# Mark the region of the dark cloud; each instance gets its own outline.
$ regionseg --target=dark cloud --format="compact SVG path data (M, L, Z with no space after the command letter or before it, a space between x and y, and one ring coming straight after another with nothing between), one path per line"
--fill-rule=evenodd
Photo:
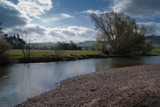
M55 31L52 31L48 34L51 35L53 37L58 38L62 40L66 39L65 38L62 34L60 34Z
M32 26L28 27L25 28L26 32L31 33L36 33L43 36L44 34L45 36L46 29L41 26L37 25L36 26Z
M71 31L70 31L65 30L61 32L67 36L72 37L72 36L76 36L75 32Z
M127 14L132 16L134 17L145 18L149 18L160 17L160 0L114 0L113 10L116 11L127 13Z
M12 34L10 35L17 34L27 32L25 33L30 34L35 33L42 36L44 36L46 33L46 28L43 27L39 25L27 25L23 27L18 27L12 28L9 32L8 30L8 34Z
M16 6L11 3L7 1L1 0L0 3L0 22L2 23L2 27L7 28L15 27L18 26L22 26L26 25L28 20L27 17L22 15L22 14L18 8L16 8Z

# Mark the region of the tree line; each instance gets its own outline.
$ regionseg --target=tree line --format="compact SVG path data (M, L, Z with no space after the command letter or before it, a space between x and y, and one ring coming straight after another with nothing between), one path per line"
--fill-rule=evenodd
M23 49L24 47L25 44L26 46L26 42L22 39L20 38L19 34L11 36L7 35L9 34L4 34L3 36L2 34L0 38L6 40L12 47L12 49Z
M27 43L21 38L20 38L19 34L11 36L8 35L8 34L4 34L0 36L1 39L6 40L6 42L7 42L11 45L12 49L23 49L26 44L27 46ZM60 50L81 50L81 47L76 44L72 41L68 42L70 43L64 42L57 42L54 46L50 46L50 49L53 50L58 48ZM49 47L41 48L35 48L35 46L30 43L30 48L33 49L42 49L47 50L48 48Z
M68 42L70 43L62 42L58 42L55 47L52 48L55 50L82 50L82 48L81 47L76 45L73 41Z

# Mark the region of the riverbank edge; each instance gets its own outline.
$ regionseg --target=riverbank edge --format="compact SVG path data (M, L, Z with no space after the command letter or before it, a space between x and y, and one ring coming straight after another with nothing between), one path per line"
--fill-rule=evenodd
M34 58L36 57L30 58L27 62L28 63L35 63L48 62L52 62L65 61L69 61L80 60L94 58L109 58L110 56L98 55L83 55L77 56L75 55L71 57L66 56L64 57L49 56L44 57L40 57ZM26 63L26 60L25 58L21 58L16 61L19 63ZM111 56L112 57L119 57L117 56Z
M90 59L95 58L93 59L100 58L118 58L131 57L146 56L159 56L157 55L148 54L144 55L132 55L134 56L130 55L126 56L122 55L113 55L115 54L110 55L106 55L102 54L103 55L77 55L67 56L57 57L53 55L51 56L40 57L36 57L30 58L30 59L26 61L26 59L24 58L20 58L15 60L14 63L37 63L48 62L52 62L67 61L73 61L77 60Z
M56 89L43 93L40 95L33 98L31 98L24 102L20 104L16 105L16 107L31 107L29 106L41 107L45 106L49 107L54 106L59 107L64 106L69 107L71 106L76 107L74 106L83 107L100 107L105 106L109 104L113 104L113 107L128 107L128 106L132 107L136 105L136 107L142 107L143 105L146 107L151 105L155 107L159 107L160 103L160 101L156 98L160 98L160 78L159 80L160 72L160 64L156 64L154 65L145 65L120 68L116 68L108 69L107 71L95 72L70 78L67 79L60 82L60 84ZM151 101L147 100L151 97ZM155 106L151 104L155 104L157 106ZM147 97L146 99L142 97Z

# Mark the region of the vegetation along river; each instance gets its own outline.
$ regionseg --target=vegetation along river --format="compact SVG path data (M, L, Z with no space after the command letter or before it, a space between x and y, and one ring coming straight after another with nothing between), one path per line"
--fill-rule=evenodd
M24 101L28 98L30 98L52 89L56 88L58 82L67 78L70 78L74 76L85 74L93 72L97 72L105 70L110 68L121 67L131 66L135 65L154 64L160 64L160 56L149 56L145 57L141 57L123 58L115 58L95 59L90 59L73 61L44 63L40 63L20 64L15 64L13 65L0 67L0 106L4 107L13 106Z

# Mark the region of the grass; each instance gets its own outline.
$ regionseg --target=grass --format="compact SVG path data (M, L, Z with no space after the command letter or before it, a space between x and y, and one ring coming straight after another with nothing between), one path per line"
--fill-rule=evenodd
M115 56L111 54L109 55L102 54L101 52L97 51L80 51L74 50L76 51L70 50L68 51L63 51L63 56L62 60L73 60L80 59L91 58L104 57L111 56L109 57ZM31 50L31 59L40 59L36 62L47 61L45 62L49 61L47 60L52 61L51 59L53 59L53 62L55 57L56 59L55 52L52 50ZM8 51L9 55L14 59L19 62L21 59L25 59L24 58L22 51L23 50L12 50ZM154 47L150 53L148 54L151 55L160 55L160 44L154 44L153 47Z
M64 51L63 55L65 56L63 57L78 57L90 55L104 56L106 55L102 54L98 51ZM55 54L53 50L31 50L31 58L37 58L49 56L54 56ZM23 54L21 50L10 50L9 53L14 59L17 59L24 58Z
M153 44L153 46L152 53L158 55L160 55L160 44Z

